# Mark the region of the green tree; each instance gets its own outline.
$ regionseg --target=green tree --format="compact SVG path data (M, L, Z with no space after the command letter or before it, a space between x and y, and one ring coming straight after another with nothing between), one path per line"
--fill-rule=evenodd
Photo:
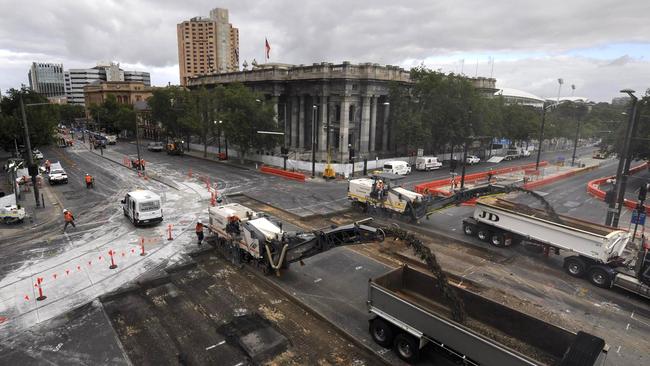
M114 95L108 95L102 104L91 104L89 107L90 114L96 125L99 130L103 130L112 133L118 133L125 130L134 133L135 129L136 114L132 106L119 103Z
M56 105L58 112L58 118L60 122L69 126L74 124L76 118L85 118L85 110L83 106L79 105L66 104Z
M55 128L58 123L57 109L55 105L40 105L28 106L28 104L41 103L48 103L47 98L27 88L21 89L10 89L7 93L0 101L0 141L5 148L11 149L14 144L14 138L18 145L25 145L22 118L20 107L20 97L22 96L23 102L25 106L25 112L30 134L30 141L33 148L48 144L52 141Z
M223 129L229 141L238 146L240 154L240 159L243 163L246 154L253 148L271 148L275 146L279 143L279 139L256 133L260 130L268 130L273 128L274 124L273 120L274 112L271 106L257 101L263 98L259 95L254 93L248 88L241 84L237 83L225 88L221 115L223 116Z

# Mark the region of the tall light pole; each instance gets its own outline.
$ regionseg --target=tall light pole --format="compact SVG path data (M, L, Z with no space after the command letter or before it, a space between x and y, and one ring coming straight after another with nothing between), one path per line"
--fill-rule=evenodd
M312 154L312 179L315 178L315 165L316 139L315 120L316 118L318 106L314 105L312 107L312 128L311 126L312 132L312 142L311 146Z
M542 118L539 136L539 146L537 150L536 165L536 171L540 170L539 169L540 160L542 147L542 143L544 138L544 132L546 113L547 110L553 107L555 107L561 104L560 102L556 102L558 103L546 105L542 105ZM567 101L562 101L562 103L563 103ZM563 79L558 79L561 80Z
M38 168L34 164L32 151L27 120L25 110L25 106L45 105L50 103L38 103L24 104L23 99L22 90L20 93L20 100L21 114L23 122L25 140L25 144L28 161L28 170L32 179L32 183L34 188L34 192L36 207L40 207L40 196L37 181L38 172ZM13 183L15 185L15 179Z
M627 180L627 176L629 172L629 151L636 120L637 105L638 99L634 94L635 91L630 89L624 89L619 92L629 95L632 101L631 111L625 133L625 137L619 158L619 163L617 168L615 193L614 198L610 200L606 220L606 224L617 228L622 209Z

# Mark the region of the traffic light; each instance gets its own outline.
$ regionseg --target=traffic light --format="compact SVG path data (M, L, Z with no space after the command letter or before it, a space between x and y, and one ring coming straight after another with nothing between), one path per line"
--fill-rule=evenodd
M643 202L646 200L648 188L648 185L650 185L650 184L645 184L646 185L642 185L639 190L638 200L642 202Z

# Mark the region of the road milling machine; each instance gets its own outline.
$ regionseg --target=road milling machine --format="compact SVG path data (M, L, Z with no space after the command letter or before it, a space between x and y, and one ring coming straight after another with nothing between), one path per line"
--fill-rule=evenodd
M237 203L231 203L209 208L209 222L208 229L212 235L208 238L208 242L217 247L224 255L235 263L248 263L260 269L263 273L267 274L274 271L279 274L280 270L287 269L290 263L298 262L336 247L374 241L383 241L385 234L381 229L366 225L371 219L362 220L348 225L333 226L311 232L285 231L281 222L275 221L263 213L253 211L247 207Z

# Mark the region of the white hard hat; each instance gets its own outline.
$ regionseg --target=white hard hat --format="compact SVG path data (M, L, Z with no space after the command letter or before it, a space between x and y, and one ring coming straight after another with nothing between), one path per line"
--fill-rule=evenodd
M197 222L198 223L202 223L202 220L198 219Z
M63 209L63 213L67 212L68 210L67 209Z

